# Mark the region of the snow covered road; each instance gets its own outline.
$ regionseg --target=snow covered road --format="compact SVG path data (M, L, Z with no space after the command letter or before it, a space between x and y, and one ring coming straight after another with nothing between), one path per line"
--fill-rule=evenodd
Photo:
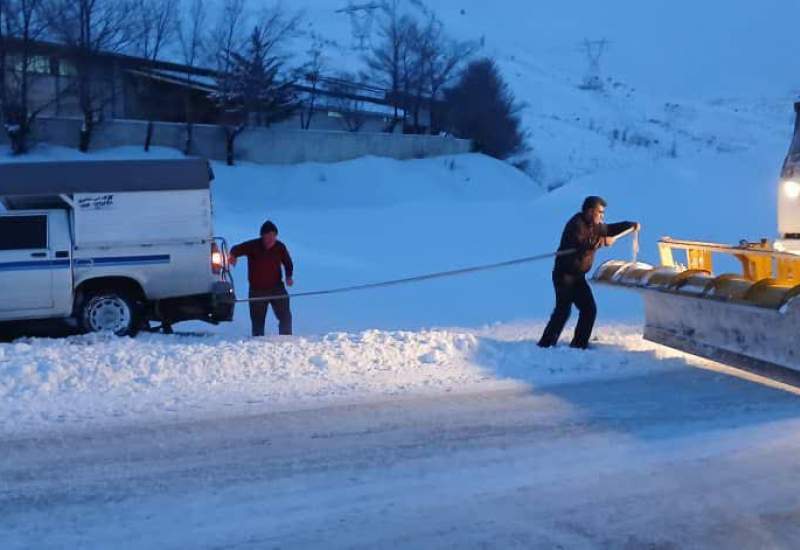
M479 393L404 397L368 403L144 427L118 427L32 437L8 436L0 442L0 540L3 548L97 548L488 547L792 547L800 535L800 399L797 395L704 370L677 365L660 371L614 379L602 378L535 388L498 389Z

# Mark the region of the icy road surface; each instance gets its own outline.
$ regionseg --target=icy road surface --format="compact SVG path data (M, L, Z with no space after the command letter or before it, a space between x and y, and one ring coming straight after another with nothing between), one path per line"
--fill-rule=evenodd
M35 437L8 434L0 442L0 539L2 548L318 548L453 547L550 548L795 547L800 537L800 397L791 393L674 361L663 369L617 378L597 378L463 394L409 396L366 403L187 422L53 432Z

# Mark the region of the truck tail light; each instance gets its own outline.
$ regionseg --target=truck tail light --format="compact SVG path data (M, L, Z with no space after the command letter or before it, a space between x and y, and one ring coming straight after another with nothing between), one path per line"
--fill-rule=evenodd
M211 243L211 269L214 274L218 274L222 273L224 266L224 258L222 252L216 243Z

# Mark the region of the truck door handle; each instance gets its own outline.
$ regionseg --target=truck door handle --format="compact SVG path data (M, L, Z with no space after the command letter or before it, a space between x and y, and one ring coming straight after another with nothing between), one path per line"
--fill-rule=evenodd
M31 254L31 257L38 258L45 258L47 255L47 253L43 252L36 252Z
M69 251L56 251L55 256L57 258L68 258L69 256Z

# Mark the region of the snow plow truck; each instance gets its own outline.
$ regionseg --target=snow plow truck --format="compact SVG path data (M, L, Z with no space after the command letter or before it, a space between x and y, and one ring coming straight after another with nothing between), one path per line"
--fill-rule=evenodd
M755 242L743 241L736 245L663 238L658 243L660 265L612 260L600 265L593 277L595 282L640 291L645 307L644 339L731 366L796 384L800 378L800 288L800 103L796 103L794 136L782 168L778 192L778 235L775 240L761 239ZM722 257L734 258L740 269L735 273L715 273L714 263L721 264Z

